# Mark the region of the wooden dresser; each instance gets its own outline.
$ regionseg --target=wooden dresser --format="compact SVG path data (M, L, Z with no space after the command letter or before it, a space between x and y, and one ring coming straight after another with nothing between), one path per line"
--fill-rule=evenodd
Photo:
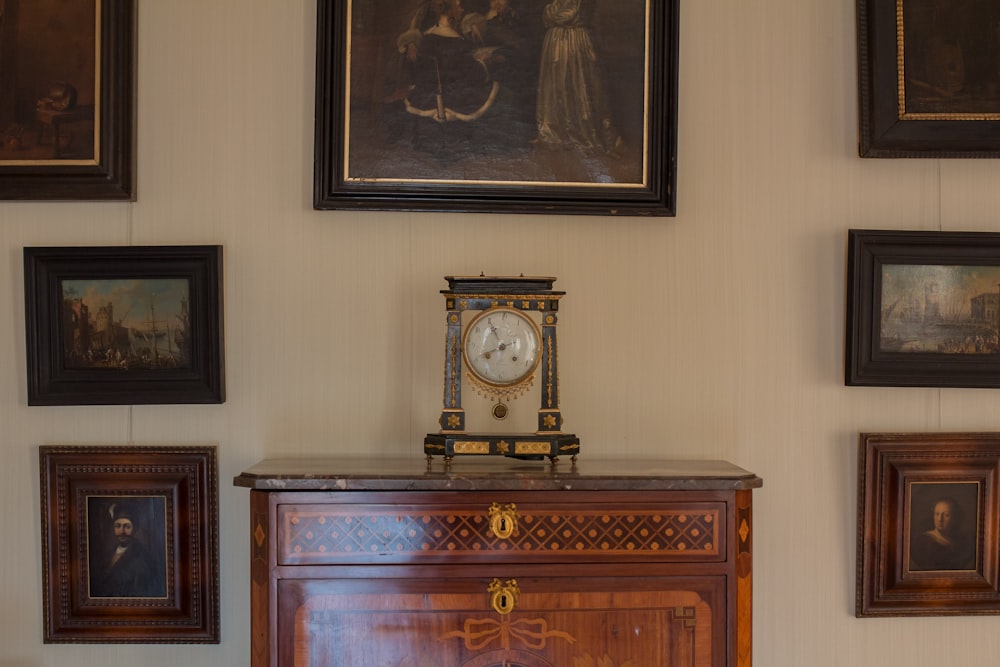
M235 485L250 488L251 601L252 667L751 667L752 491L763 483L758 476L722 461L589 461L549 463L489 457L467 457L445 464L443 460L276 459L263 461L234 478Z

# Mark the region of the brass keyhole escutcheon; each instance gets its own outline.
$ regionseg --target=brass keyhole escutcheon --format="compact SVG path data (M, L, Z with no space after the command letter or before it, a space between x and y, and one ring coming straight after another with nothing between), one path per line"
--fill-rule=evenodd
M503 583L495 577L491 582L488 589L491 595L491 606L498 614L505 615L509 614L513 611L520 593L516 580L510 579Z
M516 509L516 505L512 503L501 506L499 503L492 503L489 510L490 529L495 536L500 539L509 539L517 529L519 516Z

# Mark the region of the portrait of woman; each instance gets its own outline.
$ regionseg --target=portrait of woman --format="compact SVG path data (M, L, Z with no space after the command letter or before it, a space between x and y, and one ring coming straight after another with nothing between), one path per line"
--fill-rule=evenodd
M909 538L909 570L914 571L952 571L975 570L977 566L977 515L979 488L977 483L914 483L911 487Z

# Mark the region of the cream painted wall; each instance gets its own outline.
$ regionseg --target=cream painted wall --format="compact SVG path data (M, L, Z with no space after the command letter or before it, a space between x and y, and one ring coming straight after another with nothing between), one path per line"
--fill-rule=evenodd
M846 231L849 227L1000 231L1000 164L995 161L862 160L857 157L853 0L686 0L681 10L679 216L669 220L315 211L311 207L314 0L139 0L139 201L128 203L0 203L0 369L0 503L6 508L0 552L0 667L248 665L248 493L229 484L242 469L267 456L370 452L417 457L439 409L442 276L475 272L553 274L567 293L560 318L566 425L582 437L584 456L724 458L762 475L766 486L756 493L754 664L760 667L996 665L1000 649L997 618L854 619L856 440L858 431L1000 430L1000 393L990 390L849 388L842 381ZM59 646L42 644L37 446L48 443L219 443L221 484L222 642L219 646ZM84 245L224 243L228 401L218 406L26 407L21 248L26 245ZM524 249L491 256L500 223Z

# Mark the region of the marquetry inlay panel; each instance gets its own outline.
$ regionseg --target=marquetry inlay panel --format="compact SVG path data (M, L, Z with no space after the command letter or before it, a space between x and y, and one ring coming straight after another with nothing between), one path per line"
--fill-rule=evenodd
M510 552L522 554L534 553L548 557L567 554L613 556L642 556L712 559L721 556L725 531L723 505L707 504L697 507L681 506L669 511L604 511L597 509L566 513L564 508L549 510L521 510L517 528L509 539L498 538L490 531L487 511L471 508L467 510L421 508L411 512L390 506L279 506L279 559L285 563L332 562L372 555L392 555L409 558L447 554L453 556Z
M297 665L388 665L398 667L718 667L722 661L713 659L712 622L721 618L722 586L700 587L697 592L674 587L671 578L647 578L641 590L624 593L600 589L602 582L585 578L574 579L579 589L562 594L543 588L553 580L533 582L531 587L544 589L524 593L511 615L498 615L487 607L477 592L457 587L445 595L428 590L419 593L365 592L353 588L330 594L336 587L311 583L289 586L289 591L298 589L305 603L297 606L289 634L294 636ZM348 641L348 636L379 637L384 641L373 643ZM397 639L404 632L420 639L407 643Z

